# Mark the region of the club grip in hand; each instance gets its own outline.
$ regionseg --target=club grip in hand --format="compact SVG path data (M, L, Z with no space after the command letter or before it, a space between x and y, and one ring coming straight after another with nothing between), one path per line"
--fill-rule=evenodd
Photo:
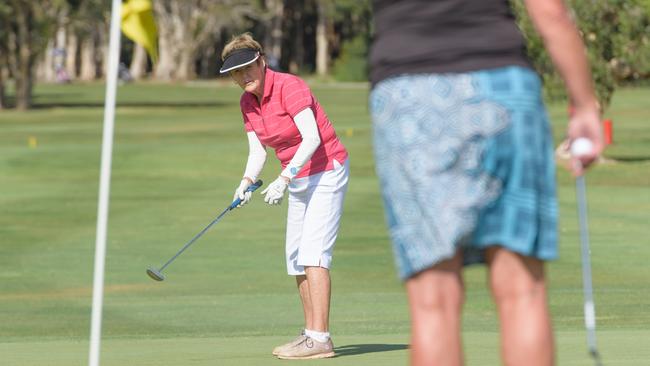
M261 180L257 180L254 184L250 185L246 190L246 192L253 192L259 188L263 185L263 181Z
M263 181L262 180L258 180L253 184L249 186L246 190L246 192L253 192L263 185ZM241 203L241 198L236 198L229 207L229 211L235 208Z

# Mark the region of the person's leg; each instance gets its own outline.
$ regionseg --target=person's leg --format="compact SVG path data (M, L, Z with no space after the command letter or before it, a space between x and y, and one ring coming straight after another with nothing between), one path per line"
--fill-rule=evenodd
M312 309L309 293L309 286L305 275L296 274L295 277L303 310L305 324L299 335L294 339L288 342L278 346L273 349L272 354L278 356L303 342L305 338L305 332L312 323Z
M304 268L311 307L311 323L307 324L306 330L314 332L329 333L329 314L331 291L331 283L329 270L343 210L343 205L349 174L347 161L342 165L335 161L333 170L325 172L312 182L314 185L310 191L309 202L303 216L301 239L297 263ZM327 335L322 335L321 339L326 339Z
M305 359L326 358L335 356L334 347L331 339L329 335L329 310L331 289L330 284L329 270L325 268L312 266L304 266L306 275L295 276L300 294L305 318L305 327L303 335L284 347L278 349L274 354L281 359Z
M311 302L309 295L308 284L303 267L298 264L298 256L300 243L302 236L303 219L306 206L304 194L304 188L296 187L296 181L289 188L286 236L286 258L287 272L290 276L294 276L299 294L303 311L305 326L300 332L299 336L287 343L278 346L273 349L272 354L277 356L297 345L304 340L305 329L312 323Z
M320 267L310 266L305 268L306 276L307 280L305 281L308 294L306 297L311 301L309 312L311 322L307 322L306 329L320 332L329 332L329 311L330 305L331 283L328 269ZM302 296L302 288L301 290L301 298Z
M492 247L487 250L486 258L489 269L489 282L496 304L499 315L501 327L501 351L504 365L550 366L554 364L554 343L550 315L548 310L544 271L544 265L542 261L514 253L501 247Z
M462 256L459 252L454 258L440 263L410 278L406 282L411 318L411 365L416 366L425 365L458 366L463 364L461 334L461 315L464 298L464 291L461 271L462 267Z
M304 329L313 329L314 324L313 315L313 307L310 294L310 287L309 282L306 275L299 275L295 277L303 309L305 324Z
M306 199L304 190L297 192L293 192L295 189L291 186L287 201L288 203L286 234L286 252L285 250L287 268L287 272L290 276L294 276L303 309L306 330L311 323L311 301L309 297L309 289L304 267L298 264L299 250L302 237L302 228L304 224L304 218L307 207Z

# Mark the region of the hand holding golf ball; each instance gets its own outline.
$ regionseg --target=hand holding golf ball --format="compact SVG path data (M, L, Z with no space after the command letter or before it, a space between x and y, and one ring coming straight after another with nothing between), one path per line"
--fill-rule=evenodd
M573 169L574 175L578 176L584 174L584 168L588 166L594 159L595 149L594 143L590 139L583 137L575 139L570 146L570 151L572 159Z
M573 141L571 145L570 151L572 156L578 158L583 156L587 156L593 154L594 148L594 144L587 138L582 137Z

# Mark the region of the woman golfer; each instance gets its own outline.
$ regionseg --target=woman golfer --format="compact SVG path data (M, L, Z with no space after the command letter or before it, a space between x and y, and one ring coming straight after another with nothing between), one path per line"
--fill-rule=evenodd
M333 357L334 353L329 331L330 283L329 269L332 259L332 254L339 227L349 174L347 151L338 138L327 116L305 82L296 76L271 70L267 65L262 48L248 33L233 38L225 47L222 53L223 65L220 72L229 74L244 91L241 97L240 104L249 144L249 154L243 178L235 193L244 206L251 198L252 193L245 190L258 178L266 159L266 146L273 148L283 168L279 175L263 192L265 202L272 205L279 205L288 189L288 211L286 235L286 259L288 274L295 276L304 312L305 326L299 337L288 343L275 348L272 353L282 359L304 359Z

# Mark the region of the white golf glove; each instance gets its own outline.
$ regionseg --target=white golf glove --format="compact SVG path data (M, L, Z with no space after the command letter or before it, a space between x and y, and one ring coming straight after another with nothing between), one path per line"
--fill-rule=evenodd
M252 192L248 191L249 192L246 191L248 187L252 184L250 180L245 178L240 182L239 186L236 190L234 194L233 201L235 201L238 197L240 200L240 204L236 207L239 208L241 207L250 201L252 197Z
M287 178L281 176L277 176L279 177L269 185L266 189L261 192L261 194L265 195L264 200L267 203L271 205L279 205L282 201L284 193L288 186Z

